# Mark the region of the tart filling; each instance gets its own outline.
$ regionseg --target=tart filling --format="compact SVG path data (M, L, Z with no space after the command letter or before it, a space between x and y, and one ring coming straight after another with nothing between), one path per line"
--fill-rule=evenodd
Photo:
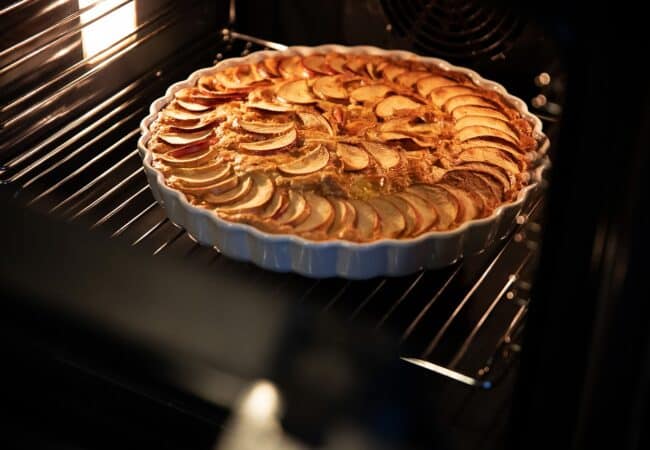
M192 205L214 211L223 220L246 223L270 233L292 234L319 241L335 239L363 242L386 238L407 239L431 231L448 231L469 220L489 216L495 208L516 198L527 181L531 156L538 146L530 123L498 93L479 87L463 73L445 71L422 62L377 56L328 53L305 56L274 56L255 63L232 66L198 79L196 85L178 90L172 102L162 109L152 127L152 136L147 145L153 153L153 166L162 172L167 185L183 193Z

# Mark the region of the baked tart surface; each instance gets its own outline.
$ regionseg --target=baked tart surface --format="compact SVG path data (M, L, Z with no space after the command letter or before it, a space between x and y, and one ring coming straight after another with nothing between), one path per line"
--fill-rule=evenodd
M168 186L183 193L192 205L210 210L226 221L246 223L269 233L291 234L318 241L338 239L364 243L385 238L406 239L431 231L449 231L472 219L489 216L497 206L512 201L528 181L531 157L538 148L531 124L497 92L477 86L468 76L414 60L359 54L322 53L305 56L279 54L257 62L234 65L200 77L194 86L177 90L172 101L160 111L151 128L152 134L147 146L153 155L152 166L161 172Z

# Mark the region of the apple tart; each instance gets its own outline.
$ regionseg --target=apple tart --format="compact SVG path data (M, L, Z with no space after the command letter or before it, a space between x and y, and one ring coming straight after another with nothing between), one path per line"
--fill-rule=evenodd
M173 99L161 109L150 127L151 136L145 146L152 154L151 166L163 174L165 185L184 194L190 205L212 211L226 221L244 223L269 233L297 235L313 241L342 240L357 242L412 238L431 231L449 231L471 220L490 216L500 205L513 201L529 180L530 167L539 145L532 123L499 92L478 85L466 72L448 71L416 58L330 52L305 55L279 53L249 62L237 63L203 75L173 93Z

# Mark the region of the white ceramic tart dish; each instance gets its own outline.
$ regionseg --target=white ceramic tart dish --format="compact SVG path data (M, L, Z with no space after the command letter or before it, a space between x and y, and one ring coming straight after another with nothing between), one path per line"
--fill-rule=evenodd
M215 247L231 258L255 263L263 268L320 278L336 276L353 279L405 275L423 268L440 268L487 247L513 230L517 216L532 198L549 163L545 154L549 144L539 119L527 111L526 103L507 93L502 85L484 79L474 72L434 58L364 46L354 47L326 45L315 47L292 47L283 52L261 51L194 72L187 80L174 84L150 106L150 113L141 123L142 136L137 143L151 190L171 221L184 228L201 244Z

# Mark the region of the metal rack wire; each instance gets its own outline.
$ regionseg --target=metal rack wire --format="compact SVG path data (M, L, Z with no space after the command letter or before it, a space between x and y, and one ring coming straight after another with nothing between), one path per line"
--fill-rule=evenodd
M543 211L543 200L539 197L518 219L517 229L506 239L496 243L482 254L468 257L448 269L421 272L408 277L353 281L334 279L316 281L291 274L275 274L222 257L216 249L202 247L190 236L167 219L162 208L153 200L137 154L138 123L152 100L160 95L168 85L200 67L219 59L247 53L262 47L280 49L285 46L227 30L215 30L181 48L122 86L100 98L91 90L79 96L76 87L110 69L113 63L170 27L180 18L163 7L155 16L139 25L134 40L125 47L98 54L90 66L83 59L55 77L41 80L34 89L19 91L0 111L3 121L0 154L0 180L19 203L46 211L68 221L82 222L108 236L118 237L155 255L164 254L213 266L215 271L245 271L252 281L259 277L273 277L275 287L270 296L286 295L282 288L290 283L303 289L296 301L314 304L353 323L362 321L398 336L402 343L404 360L468 385L488 389L501 378L518 352L520 332L526 316L530 273L534 267L539 227L537 222ZM53 116L47 107L56 99L64 101L68 107ZM62 20L72 22L74 17L68 16Z

